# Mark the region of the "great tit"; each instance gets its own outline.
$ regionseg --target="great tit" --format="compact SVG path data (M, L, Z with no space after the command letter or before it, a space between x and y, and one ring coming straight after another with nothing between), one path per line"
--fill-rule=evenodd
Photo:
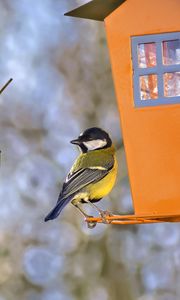
M45 222L56 218L61 212L66 205L70 202L86 217L84 218L90 217L84 212L80 206L81 203L88 203L99 211L99 212L103 218L104 212L93 203L100 200L108 194L112 189L115 183L117 172L117 162L115 154L115 149L109 136L105 131L100 128L94 127L88 129L81 133L77 139L71 141L71 143L77 145L80 149L81 153L76 160L65 180L57 202L55 206L45 218Z

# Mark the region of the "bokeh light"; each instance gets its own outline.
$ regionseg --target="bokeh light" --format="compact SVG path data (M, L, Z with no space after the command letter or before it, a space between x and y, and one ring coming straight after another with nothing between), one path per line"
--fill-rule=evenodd
M75 138L87 127L100 126L109 132L118 150L119 172L116 186L110 195L99 203L100 207L116 213L131 213L133 209L119 119L103 23L64 17L65 12L87 1L61 0L57 1L45 0L34 1L0 0L0 22L1 26L0 63L1 70L0 87L12 76L13 81L0 97L0 148L2 152L1 159L0 186L0 300L85 300L179 300L180 296L179 282L180 278L180 228L178 224L164 224L132 226L109 226L99 223L92 231L88 228L82 217L72 205L67 206L60 217L52 222L44 223L44 217L56 202L64 179L78 153L77 149L68 142ZM85 209L88 213L98 215L95 211L85 205Z

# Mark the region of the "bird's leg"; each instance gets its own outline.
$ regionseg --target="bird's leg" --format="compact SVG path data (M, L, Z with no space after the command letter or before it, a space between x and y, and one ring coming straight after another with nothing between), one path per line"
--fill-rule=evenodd
M97 210L98 210L99 214L103 214L103 210L102 210L97 206L93 203L87 199L84 199L84 201L90 205Z
M94 217L92 216L87 215L77 203L73 203L73 201L70 203L72 203L75 208L76 206L76 210L77 208L78 210L85 218L85 219ZM95 222L88 222L88 228L92 229L93 228L95 227L97 223Z
M103 221L103 223L104 223L108 224L109 222L106 218L107 216L111 216L112 214L110 212L101 210L100 208L93 203L88 199L87 198L83 200L85 201L85 202L89 204L94 208L97 210L98 210L99 213Z
M88 218L92 216L87 215L82 209L79 205L78 207L78 204L71 203L74 204L72 205L76 207L85 218Z

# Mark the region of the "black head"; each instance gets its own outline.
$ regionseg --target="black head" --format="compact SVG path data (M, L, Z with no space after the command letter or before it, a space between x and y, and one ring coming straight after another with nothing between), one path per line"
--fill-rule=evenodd
M92 128L87 129L82 133L81 133L77 139L71 141L72 144L76 144L77 145L81 148L82 152L87 153L85 152L96 150L107 148L111 146L112 144L112 142L108 134L103 130L100 128L94 127Z

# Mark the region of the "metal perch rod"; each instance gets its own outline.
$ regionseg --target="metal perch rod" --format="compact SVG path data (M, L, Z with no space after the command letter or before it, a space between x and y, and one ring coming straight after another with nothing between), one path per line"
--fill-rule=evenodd
M131 215L110 215L112 216L107 216L106 215L105 220L103 218L99 217L95 217L87 218L86 221L88 223L102 223L119 225L132 224L146 224L151 223L170 222L180 222L180 215L165 215L161 216L155 215Z

